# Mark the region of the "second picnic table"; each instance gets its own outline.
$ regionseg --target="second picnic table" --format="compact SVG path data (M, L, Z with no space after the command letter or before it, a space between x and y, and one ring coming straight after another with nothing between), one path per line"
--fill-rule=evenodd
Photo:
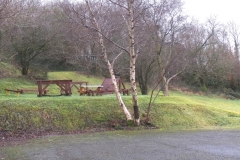
M44 91L47 90L47 87L52 84L55 84L60 87L60 94L71 95L72 91L71 93L71 89L70 82L71 84L72 80L39 80L37 81L38 89L38 97L42 97L44 95Z

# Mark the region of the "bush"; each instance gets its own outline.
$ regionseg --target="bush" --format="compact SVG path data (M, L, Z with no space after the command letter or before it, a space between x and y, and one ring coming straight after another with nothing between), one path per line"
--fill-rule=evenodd
M207 92L207 88L206 85L203 85L202 88L202 92Z

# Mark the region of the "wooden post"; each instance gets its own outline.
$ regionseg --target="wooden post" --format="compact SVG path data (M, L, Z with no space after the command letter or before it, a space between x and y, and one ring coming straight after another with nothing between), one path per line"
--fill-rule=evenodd
M71 80L64 80L63 86L64 84L65 86L65 95L71 95L71 88L70 84Z
M42 97L42 81L37 81L38 87L38 97Z

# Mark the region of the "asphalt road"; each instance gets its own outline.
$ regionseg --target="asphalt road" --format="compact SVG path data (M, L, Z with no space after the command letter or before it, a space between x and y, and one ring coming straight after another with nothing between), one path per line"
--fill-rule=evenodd
M200 131L161 131L153 130L151 131L123 131L76 135L58 136L49 136L39 139L31 140L25 144L13 147L4 147L0 148L0 159L38 160L240 160L240 130L222 130Z

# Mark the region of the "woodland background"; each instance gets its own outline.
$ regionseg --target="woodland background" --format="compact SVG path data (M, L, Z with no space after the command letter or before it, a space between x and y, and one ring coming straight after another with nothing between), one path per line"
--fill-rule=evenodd
M240 33L238 26L231 22L224 24L219 23L216 18L210 18L204 23L200 23L196 20L189 20L189 15L185 15L182 11L184 5L181 0L164 0L158 1L138 0L134 4L135 51L137 55L136 68L136 79L138 83L142 94L147 94L158 82L161 78L163 90L167 91L170 84L176 84L184 88L186 86L192 90L207 92L207 91L230 92L240 92L240 87L239 37ZM102 56L97 34L92 27L88 18L87 5L83 2L74 3L67 0L47 2L43 3L38 0L0 0L0 62L13 64L21 69L22 75L37 79L43 79L48 71L77 71L89 75L109 76L108 70ZM90 3L100 26L106 42L108 56L111 62L114 62L114 70L117 75L129 82L129 55L123 50L116 46L116 43L123 48L128 48L128 34L127 25L125 21L126 16L122 10L116 3L121 3L121 0L115 1L94 0ZM0 69L0 77L8 77L7 73Z

